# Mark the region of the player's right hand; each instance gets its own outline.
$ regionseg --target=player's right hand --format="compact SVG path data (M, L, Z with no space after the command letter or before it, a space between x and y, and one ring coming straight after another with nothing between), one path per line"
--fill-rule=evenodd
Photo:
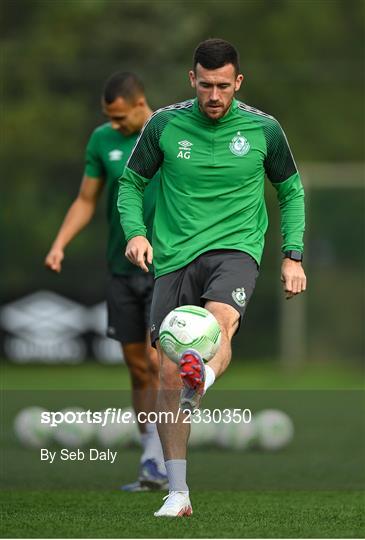
M147 272L149 271L147 264L151 264L153 259L153 250L151 245L147 239L143 236L137 236L130 239L126 247L125 255L129 261L138 266L144 271Z
M47 255L44 262L45 266L55 272L60 273L62 268L62 262L64 258L64 252L62 249L58 248L51 248L51 249Z

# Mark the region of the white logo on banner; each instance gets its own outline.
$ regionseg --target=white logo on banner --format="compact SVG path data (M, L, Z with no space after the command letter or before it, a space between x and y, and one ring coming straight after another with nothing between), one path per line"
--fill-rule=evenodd
M77 336L85 330L88 320L86 309L76 303L54 293L46 291L39 291L5 306L0 310L0 320L3 328L13 335L5 337L4 346L7 356L19 362L25 362L33 360L48 362L59 361L77 363L84 359L86 351L84 341Z

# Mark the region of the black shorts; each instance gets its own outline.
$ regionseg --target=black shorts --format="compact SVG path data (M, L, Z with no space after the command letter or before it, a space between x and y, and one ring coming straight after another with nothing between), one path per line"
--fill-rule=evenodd
M159 334L160 325L167 314L177 307L184 305L197 305L203 307L208 300L216 301L230 305L239 312L241 320L254 289L259 270L257 262L248 254L237 250L226 250L222 249L205 252L186 266L156 279L151 309L151 340L154 347Z
M108 320L107 336L116 340L122 343L140 343L145 341L149 326L150 313L154 282L154 278L151 273L132 275L110 275L106 289Z

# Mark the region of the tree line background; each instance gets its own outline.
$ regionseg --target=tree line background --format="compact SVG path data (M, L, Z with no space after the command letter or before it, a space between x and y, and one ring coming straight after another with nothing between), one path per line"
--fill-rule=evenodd
M104 79L117 70L135 70L144 80L150 105L155 109L193 96L187 77L194 47L207 37L222 37L234 43L240 52L245 83L239 95L240 99L277 117L286 131L297 162L344 164L362 161L364 144L364 3L356 0L192 1L42 0L2 0L1 67L2 71L1 230L2 304L37 289L49 289L88 304L100 301L104 295L106 231L104 209L101 205L89 229L78 237L68 250L61 277L52 275L43 268L43 259L72 199L77 193L83 170L84 148L90 134L96 125L104 121L100 109L100 94ZM311 355L359 359L363 354L364 311L360 291L364 284L364 202L361 178L351 179L344 173L343 184L331 190L331 178L326 178L326 189L310 189L307 194L310 235L307 239L306 264L309 279L307 337L313 344ZM272 356L277 354L280 305L278 211L272 190L267 186L270 223L260 281L237 345L249 356ZM316 175L309 182L315 187Z

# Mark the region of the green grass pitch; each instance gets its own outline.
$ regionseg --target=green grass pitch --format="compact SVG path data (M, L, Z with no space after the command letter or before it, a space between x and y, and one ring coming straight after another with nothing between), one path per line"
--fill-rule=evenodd
M289 412L296 426L296 434L292 444L277 454L227 452L215 450L191 450L189 460L189 478L194 515L189 518L175 519L156 519L152 514L162 503L163 492L127 494L117 490L120 484L134 479L139 457L138 449L123 450L118 465L68 463L57 466L41 463L36 450L30 451L19 446L10 428L15 411L28 404L77 405L77 398L97 409L113 400L124 406L129 402L128 375L124 367L108 367L90 363L78 366L16 366L2 363L2 399L3 403L1 439L2 449L1 536L5 538L81 538L304 538L364 538L364 485L363 456L364 452L363 403L359 373L339 367L307 366L294 372L282 372L278 366L264 362L259 365L236 363L205 400L209 408L227 406L251 406L259 409L275 405Z
M320 492L197 492L192 495L194 513L190 518L172 519L158 519L153 517L153 513L161 502L161 495L156 493L127 494L107 491L87 492L15 492L4 494L3 537L59 537L144 538L216 538L268 538L272 537L287 538L314 538L362 537L363 531L360 515L364 502L360 493Z

